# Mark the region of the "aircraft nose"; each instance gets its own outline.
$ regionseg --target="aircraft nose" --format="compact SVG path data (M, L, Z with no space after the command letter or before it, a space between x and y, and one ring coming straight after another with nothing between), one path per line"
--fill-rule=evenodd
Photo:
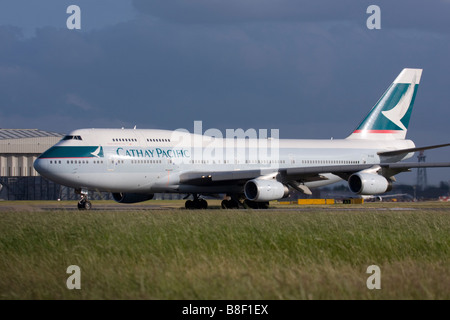
M39 156L34 162L33 167L34 165L34 168L40 175L45 176L47 172L47 161L42 159Z

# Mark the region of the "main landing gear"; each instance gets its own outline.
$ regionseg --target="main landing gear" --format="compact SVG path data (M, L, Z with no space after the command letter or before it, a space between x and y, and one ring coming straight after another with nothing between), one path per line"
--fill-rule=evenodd
M226 199L222 200L221 204L221 208L224 209L238 209L242 206L241 202L237 199L233 197L226 197L231 199Z
M221 204L222 209L238 209L241 207L247 209L268 209L269 205L269 202L257 202L246 199L245 198L243 202L239 201L237 197L233 196L227 196L227 199L223 200Z
M92 204L91 203L88 199L88 192L84 190L75 190L77 191L75 192L80 194L80 199L77 205L78 209L81 210L89 210L92 208Z
M207 209L208 205L207 201L198 197L200 196L197 194L193 194L194 198L194 200L187 200L185 203L185 208L188 209Z
M251 201L247 199L246 198L243 202L243 206L248 209L248 208L253 209L268 209L269 207L269 202L259 202Z
M221 209L237 209L241 208L250 209L269 209L269 202L259 202L251 201L247 199L240 201L238 195L227 195L226 199L221 202ZM194 200L187 200L185 203L185 209L207 209L208 205L207 201L201 198L200 199L198 194L193 194ZM185 199L190 196L189 194Z

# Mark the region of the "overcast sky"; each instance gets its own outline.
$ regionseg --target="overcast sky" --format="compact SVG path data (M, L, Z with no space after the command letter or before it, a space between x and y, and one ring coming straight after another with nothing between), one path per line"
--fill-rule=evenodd
M185 128L192 132L196 120L203 120L203 129L216 128L225 133L225 129L280 129L280 138L344 138L351 133L402 69L406 67L424 69L407 136L419 146L449 142L450 96L450 0L409 0L383 1L339 0L102 0L2 0L0 4L0 128L33 128L64 133L73 129L89 127ZM71 14L65 13L69 5L78 5L81 10L81 30L68 30L66 23ZM371 14L366 13L368 5L379 5L381 12L381 29L368 29L366 23ZM430 183L450 180L450 169L427 169ZM426 152L428 162L450 161L449 149ZM413 183L416 177L416 172L399 174L400 182Z

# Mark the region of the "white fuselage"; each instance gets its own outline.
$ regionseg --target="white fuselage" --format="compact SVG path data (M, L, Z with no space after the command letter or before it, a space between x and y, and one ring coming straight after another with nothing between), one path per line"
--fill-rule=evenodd
M360 140L356 139L314 140L279 139L223 139L175 131L143 129L81 129L72 132L53 147L41 155L35 162L35 168L44 177L63 185L71 187L101 191L139 193L171 192L190 193L194 192L203 193L239 192L235 186L225 184L214 186L192 186L180 183L180 177L187 172L225 172L257 169L270 173L282 168L295 168L299 167L358 164L377 164L384 162L395 162L411 157L412 153L406 155L380 158L377 152L413 148L415 144L410 140ZM305 183L309 187L316 187L336 182L342 179L325 171L323 175L328 179Z

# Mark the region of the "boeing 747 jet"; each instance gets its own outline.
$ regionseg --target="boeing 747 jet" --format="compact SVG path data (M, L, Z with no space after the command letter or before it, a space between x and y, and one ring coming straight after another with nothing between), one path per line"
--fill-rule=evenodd
M270 201L287 197L293 189L311 195L311 189L345 180L352 192L358 195L376 195L390 191L396 174L420 167L449 167L450 163L421 163L403 162L417 151L448 146L450 143L430 146L416 147L413 141L406 139L406 134L423 69L403 69L363 120L346 139L310 140L251 137L231 138L217 137L177 130L129 129L80 129L71 132L55 145L40 155L34 164L35 169L44 177L59 184L74 188L82 196L78 204L78 209L90 209L91 205L88 196L90 190L111 192L116 201L122 203L134 203L152 199L155 193L182 193L193 197L185 202L185 208L207 208L207 202L202 196L222 194L227 196L222 202L222 208L267 208Z

